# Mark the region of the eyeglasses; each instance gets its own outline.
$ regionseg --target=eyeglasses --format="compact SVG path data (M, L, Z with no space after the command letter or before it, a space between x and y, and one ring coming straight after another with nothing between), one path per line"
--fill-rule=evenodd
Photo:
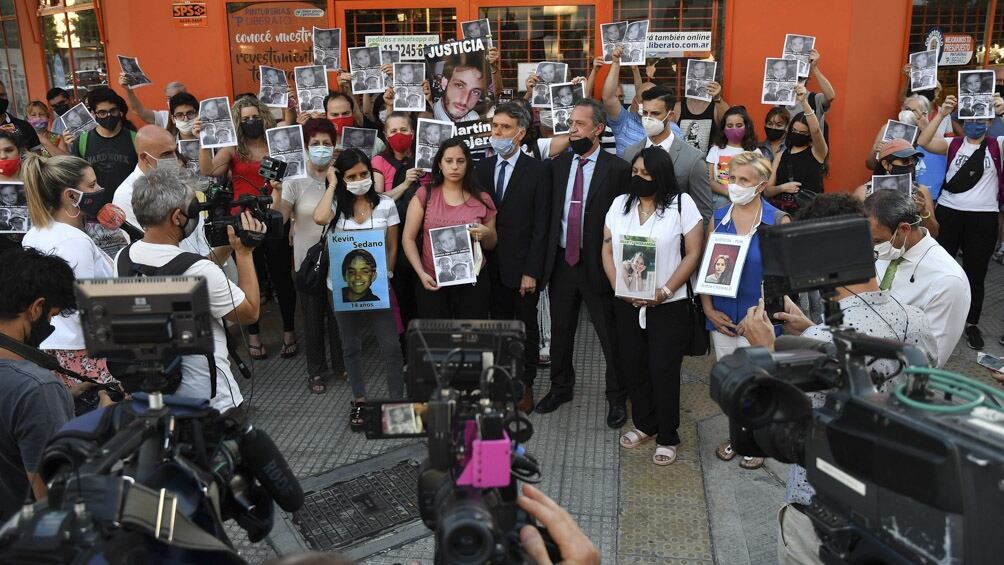
M174 120L191 120L195 118L199 114L193 110L185 113L177 113L173 114Z
M120 117L123 113L117 108L109 110L103 110L95 111L94 114L96 118L105 118L110 116L115 117Z

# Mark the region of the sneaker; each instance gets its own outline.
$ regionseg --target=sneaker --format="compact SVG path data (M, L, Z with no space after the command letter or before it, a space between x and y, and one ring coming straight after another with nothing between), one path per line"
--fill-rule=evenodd
M992 259L1000 264L1004 265L1004 249L999 249L992 255Z
M975 325L968 325L965 331L966 343L971 349L978 350L982 350L985 345L981 330Z

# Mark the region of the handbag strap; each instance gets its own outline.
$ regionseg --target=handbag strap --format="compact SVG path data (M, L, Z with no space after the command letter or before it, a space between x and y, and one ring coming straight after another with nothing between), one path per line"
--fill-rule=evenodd
M676 195L678 208L679 224L681 229L680 240L680 245L681 261L685 258L686 254L685 247L685 235L682 228L683 225L682 220L682 192ZM691 279L688 275L686 279L687 297L690 300L694 299Z

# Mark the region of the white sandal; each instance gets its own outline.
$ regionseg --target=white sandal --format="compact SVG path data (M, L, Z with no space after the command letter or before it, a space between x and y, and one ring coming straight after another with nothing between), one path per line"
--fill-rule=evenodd
M619 442L621 446L626 449L634 449L643 443L652 439L652 437L645 434L636 428L633 429L620 436Z
M664 466L674 463L677 457L677 451L675 446L663 446L659 445L656 449L652 460L655 465Z

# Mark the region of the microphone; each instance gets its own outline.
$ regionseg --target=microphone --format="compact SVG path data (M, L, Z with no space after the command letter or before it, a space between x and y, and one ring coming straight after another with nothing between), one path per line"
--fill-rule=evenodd
M104 205L99 211L97 217L99 223L106 229L112 231L120 229L126 232L133 241L141 240L144 235L144 231L126 221L126 216L124 212L121 208L114 204L109 203Z
M287 512L294 512L300 509L305 498L301 486L274 442L265 431L250 427L239 439L239 450L241 458L256 478L279 506Z

